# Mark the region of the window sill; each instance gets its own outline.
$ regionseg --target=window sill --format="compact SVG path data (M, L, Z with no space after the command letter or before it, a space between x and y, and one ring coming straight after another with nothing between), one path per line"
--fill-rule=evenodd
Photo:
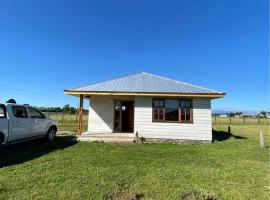
M154 120L151 122L156 123L172 123L185 124L193 124L193 122L191 121L186 121L182 122L178 121L154 121Z

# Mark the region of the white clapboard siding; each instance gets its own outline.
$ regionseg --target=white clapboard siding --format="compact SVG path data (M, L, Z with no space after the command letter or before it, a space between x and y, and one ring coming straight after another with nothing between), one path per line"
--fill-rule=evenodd
M88 127L88 131L99 133L108 133L113 131L113 116L114 112L113 107L114 103L113 99L109 98L105 96L93 96L95 97L91 97L90 102L89 110Z
M114 101L117 100L134 100L134 97L122 96L92 96L90 99L89 113L88 124L88 131L92 132L101 133L109 133L113 132L114 109Z
M134 126L135 132L137 131L140 137L150 138L157 139L170 139L193 140L212 140L212 132L211 109L211 100L206 98L193 98L193 124L171 123L162 123L152 122L152 97L135 97L135 122Z

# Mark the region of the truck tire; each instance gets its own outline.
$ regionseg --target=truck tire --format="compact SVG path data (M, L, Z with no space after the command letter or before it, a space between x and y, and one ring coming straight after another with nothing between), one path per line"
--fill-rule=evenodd
M46 140L50 142L53 141L54 137L55 138L57 130L56 127L52 126L52 128L51 126L46 135Z

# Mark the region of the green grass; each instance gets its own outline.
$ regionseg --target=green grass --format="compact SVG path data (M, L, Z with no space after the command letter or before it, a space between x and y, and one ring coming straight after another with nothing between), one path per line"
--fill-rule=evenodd
M178 199L183 193L200 193L213 196L219 199L269 199L269 130L267 125L231 125L234 137L218 137L222 140L211 144L151 144L127 145L96 143L78 143L70 142L70 137L58 137L52 144L48 145L41 141L30 142L8 147L2 153L0 161L0 199L95 199L107 199L112 193L125 196L139 194L145 199ZM260 149L258 133L261 128L266 135L266 148ZM227 129L227 125L213 125L216 130L223 131Z

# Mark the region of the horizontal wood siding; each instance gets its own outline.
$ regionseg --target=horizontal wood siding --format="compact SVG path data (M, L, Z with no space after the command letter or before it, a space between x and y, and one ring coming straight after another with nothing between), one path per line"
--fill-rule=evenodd
M137 130L140 137L162 139L172 139L195 140L212 140L212 132L211 109L211 100L207 98L193 98L193 124L173 123L166 123L152 122L152 97L135 97L135 124L134 129L136 133Z

